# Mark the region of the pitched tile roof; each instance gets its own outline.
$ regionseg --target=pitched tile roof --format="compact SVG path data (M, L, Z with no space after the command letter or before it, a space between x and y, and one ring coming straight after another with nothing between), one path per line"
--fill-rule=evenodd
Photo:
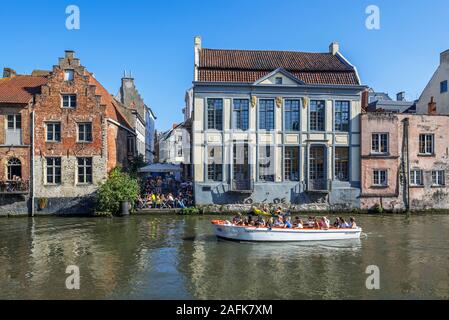
M101 85L99 81L94 78L92 74L88 73L89 79L89 84L96 86L96 94L101 95L101 104L106 105L106 116L119 123L130 130L134 130L132 126L120 110L119 102Z
M284 69L300 80L308 84L323 84L356 85L360 84L355 69L338 56L330 53L312 53L281 51L231 50L211 49L201 49L200 53L199 70L199 81L214 82L235 82L252 83L280 67Z
M5 78L1 79L0 84L0 103L23 104L29 103L32 98L34 94L39 94L41 91L41 86L47 83L47 78L40 76L18 75L11 78Z

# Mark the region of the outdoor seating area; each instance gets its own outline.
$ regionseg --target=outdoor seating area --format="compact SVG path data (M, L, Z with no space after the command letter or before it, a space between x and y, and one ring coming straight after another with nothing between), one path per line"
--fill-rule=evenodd
M181 209L193 206L193 188L191 182L176 180L171 174L164 177L160 176L152 177L147 177L143 182L141 186L141 193L136 204L136 209Z
M0 193L25 193L29 191L29 185L28 181L25 181L21 179L17 179L15 180L0 180Z

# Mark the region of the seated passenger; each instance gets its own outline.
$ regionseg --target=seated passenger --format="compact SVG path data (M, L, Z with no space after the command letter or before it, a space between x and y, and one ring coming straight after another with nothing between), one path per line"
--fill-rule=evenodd
M337 217L333 225L334 228L340 228L340 226L341 222L339 217Z
M275 220L274 225L276 227L284 227L284 222L282 216L280 216Z
M349 228L349 226L347 222L346 222L344 218L340 217L341 225L340 223L340 228L345 229Z
M321 227L322 229L326 229L326 230L330 228L330 223L329 219L325 216L323 216L321 220Z
M265 226L265 222L262 216L260 215L259 215L257 220L256 222L256 226L260 227L264 227Z
M308 227L316 227L316 221L315 217L311 216L309 216L307 223Z
M239 221L240 223L242 219L241 218L241 213L237 213L237 215L233 217L232 222L232 223L237 225L238 223L239 225Z
M350 222L348 226L348 227L352 229L356 229L357 227L355 220L353 217L350 217Z
M304 227L303 221L301 220L300 220L295 224L295 228L299 229L303 229Z
M292 218L288 217L285 219L284 228L289 228L289 229L293 228L293 225L291 223L291 219Z

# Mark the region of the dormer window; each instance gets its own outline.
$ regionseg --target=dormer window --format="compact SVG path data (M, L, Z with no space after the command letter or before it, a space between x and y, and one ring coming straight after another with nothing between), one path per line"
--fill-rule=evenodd
M64 72L64 81L73 81L74 77L74 70L70 69L66 69Z
M283 81L282 77L276 77L275 80L275 84L278 85L282 85Z

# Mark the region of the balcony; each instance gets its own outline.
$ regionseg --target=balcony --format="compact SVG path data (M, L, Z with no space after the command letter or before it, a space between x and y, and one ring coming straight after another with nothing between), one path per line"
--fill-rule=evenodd
M232 192L241 193L252 193L254 190L254 184L253 180L248 179L246 180L233 180L231 184L231 190Z
M309 180L308 183L307 187L307 191L311 192L324 193L328 193L330 189L330 181L326 179L315 179L313 180Z
M17 181L6 181L0 180L0 194L6 195L9 194L15 195L20 194L28 194L30 189L29 185L29 181L25 181L21 180Z

